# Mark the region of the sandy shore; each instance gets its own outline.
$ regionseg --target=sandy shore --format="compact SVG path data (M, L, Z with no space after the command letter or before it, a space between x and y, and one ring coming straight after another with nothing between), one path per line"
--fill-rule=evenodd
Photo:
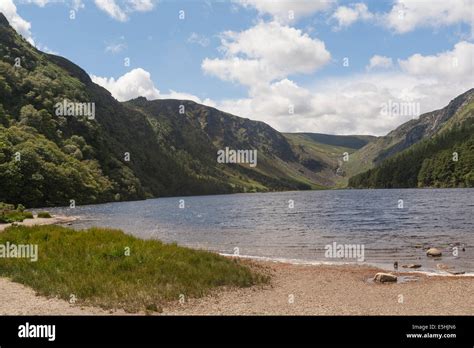
M369 281L379 269L363 266L311 266L266 262L257 262L273 277L269 285L240 289L221 289L210 295L200 299L187 299L183 305L178 302L168 304L162 312L166 315L474 315L474 277L458 276L428 276L421 274L405 274L417 277L417 281L387 284L379 284ZM73 306L67 301L36 296L33 290L4 278L0 278L0 314L50 315L57 314L71 315L124 314L124 311L110 312L97 308Z
M450 276L429 276L419 273L398 273L398 275L415 276L418 280L400 283L382 284L370 281L380 269L364 266L308 266L265 262L265 266L273 276L271 284L259 288L237 289L222 292L200 299L192 299L181 305L177 304L165 309L164 314L189 315L206 315L210 314L223 315L474 315L474 277Z
M84 307L70 304L66 301L54 298L48 298L36 295L35 291L21 284L15 283L5 278L0 278L0 315L106 315L110 313L99 308L89 307Z
M62 224L68 223L76 220L76 218L74 217L56 215L49 218L39 218L36 216L32 219L26 219L22 222L16 222L17 225L30 226L39 225ZM9 223L7 224L0 224L0 232L13 224Z

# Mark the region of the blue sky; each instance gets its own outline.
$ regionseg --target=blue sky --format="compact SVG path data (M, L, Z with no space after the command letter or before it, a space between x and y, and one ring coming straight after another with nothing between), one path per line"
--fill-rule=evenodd
M344 134L383 134L416 115L381 115L380 110L383 103L408 101L420 104L421 111L430 111L443 106L458 94L474 86L472 18L474 2L469 0L427 2L423 0L367 1L335 1L279 0L201 1L103 0L3 0L0 8L11 20L17 18L17 30L30 39L38 48L64 56L85 69L96 82L109 89L117 99L122 100L144 95L150 99L172 97L191 99L246 117L264 121L281 131L308 131ZM75 19L70 19L70 10L75 10ZM130 66L123 65L126 58L130 58ZM178 18L182 9L186 18ZM455 70L449 67L455 59Z

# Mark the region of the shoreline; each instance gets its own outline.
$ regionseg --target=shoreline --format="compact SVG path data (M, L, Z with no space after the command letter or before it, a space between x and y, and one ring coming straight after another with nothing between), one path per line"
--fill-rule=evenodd
M377 272L385 272L381 269L365 265L298 265L280 262L243 260L244 263L271 276L270 283L246 288L219 288L204 297L187 299L183 302L177 301L166 303L161 313L126 313L123 309L107 310L101 308L78 304L71 304L64 300L36 295L33 289L5 278L0 278L0 315L179 315L342 315L346 316L357 315L474 315L474 296L465 296L469 293L474 293L474 276L455 277L431 276L409 272L391 272L405 280L395 283L376 283L371 281Z
M160 315L445 315L474 315L474 296L465 296L470 293L474 294L474 275L470 273L461 275L428 272L401 268L397 271L369 264L338 263L298 260L276 259L238 255L219 254L229 258L237 258L243 263L256 270L271 276L269 284L252 286L247 288L218 288L203 297L165 303L162 313L126 313L123 309L107 310L97 307L70 303L61 299L38 296L33 289L4 277L0 277L0 315L143 315L147 314ZM28 226L71 223L79 218L54 214L53 218L28 219L19 224ZM392 283L377 283L372 280L377 272L391 273L399 276L399 281ZM1 231L11 224L0 225Z
M61 215L54 215L50 218L38 218L36 214L33 219L26 219L21 222L10 223L4 224L0 224L0 232L4 231L7 228L13 225L13 224L18 225L25 226L48 225L56 224L58 225L63 224L67 224L77 220L77 217Z
M454 277L474 277L474 271L470 271L460 274L454 274L449 272L445 269L421 269L405 268L402 266L397 270L393 270L393 265L388 263L360 262L329 261L300 259L278 258L262 256L242 255L236 255L218 252L220 253L218 254L226 257L268 263L277 263L293 265L310 266L329 266L340 267L344 266L351 267L362 267L375 268L385 272L389 272L413 274L422 274L427 276ZM449 270L454 270L454 268L449 268Z
M360 266L365 267L370 267L379 269L385 272L394 272L392 265L388 262L386 263L342 261L330 261L288 258L260 256L252 255L236 255L222 252L211 249L202 249L204 250L214 252L222 256L230 258L235 258L254 261L258 263L280 263L294 265L317 266L333 266L337 267L341 266L356 267ZM36 213L33 219L26 219L22 222L9 223L5 224L0 224L0 233L12 225L30 226L49 225L61 225L65 224L69 225L74 222L80 220L79 216L54 215L50 218L38 218ZM395 272L400 272L414 274L422 274L427 276L458 277L474 277L474 271L467 271L462 274L453 274L444 269L416 269L404 268L400 266L399 270ZM185 245L181 245L189 248L201 250L201 248ZM449 270L455 270L451 266Z

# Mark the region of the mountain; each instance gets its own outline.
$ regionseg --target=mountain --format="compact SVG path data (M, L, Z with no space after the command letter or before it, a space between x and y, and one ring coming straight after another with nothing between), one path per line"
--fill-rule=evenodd
M346 153L351 156L368 143L375 141L376 136L352 135L348 136L334 135L329 135L317 133L283 133L288 140L293 150L299 156L299 161L316 173L320 182L324 182L326 187L345 187L349 178L344 159Z
M356 154L361 158L373 158L374 168L352 177L349 181L349 186L361 188L367 187L378 188L413 187L472 187L474 183L474 88L451 100L445 108L421 115L419 119L407 122L388 134L365 146Z
M30 206L69 205L72 199L77 204L97 203L106 201L143 199L148 197L324 188L337 185L337 161L327 158L325 144L312 141L311 149L301 144L299 136L283 135L264 123L238 117L191 101L169 100L149 101L142 97L123 103L117 102L108 91L92 82L88 74L78 66L63 57L43 53L32 46L11 28L4 16L0 13L0 201ZM217 151L226 150L257 150L257 166L249 164L218 163ZM341 147L333 154L341 156L346 147Z
M232 192L230 185L221 185L212 179L194 177L156 141L154 132L147 118L140 113L126 108L112 97L108 91L92 82L88 74L79 67L64 58L43 53L34 48L13 30L2 15L0 29L0 119L3 126L0 130L0 177L1 181L0 200L32 206L45 205L66 205L72 200L79 204L121 200L130 200L162 195ZM56 105L65 101L78 103L95 103L95 118L79 115L74 116L56 115Z
M264 123L235 116L191 101L175 100L157 100L149 101L142 97L123 103L127 108L145 115L150 120L159 142L162 146L171 150L176 158L186 165L187 169L199 176L211 175L223 183L229 184L241 191L257 191L296 189L309 189L317 186L317 182L312 179L312 172L299 162L289 143L283 135ZM226 149L235 150L257 150L257 164L254 168L248 164L223 164L216 161L217 151ZM182 113L178 112L182 108Z
M353 175L369 169L380 163L385 159L390 157L406 149L420 141L432 137L441 131L443 127L447 127L452 124L458 124L463 121L466 115L457 112L472 100L473 94L472 89L453 99L445 108L423 114L419 118L408 121L387 134L386 136L378 137L376 140L369 143L354 154L352 161L348 162L348 172Z

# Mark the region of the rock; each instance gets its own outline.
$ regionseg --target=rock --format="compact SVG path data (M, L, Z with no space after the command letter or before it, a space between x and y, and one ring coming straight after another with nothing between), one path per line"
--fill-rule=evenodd
M429 256L434 257L438 257L442 255L442 253L439 249L435 248L429 248L426 253L428 257Z
M453 275L460 275L465 274L465 271L455 270L447 270L445 271Z
M396 282L397 280L397 276L394 275L389 273L384 273L380 272L376 274L374 278L374 281L383 283L386 282Z
M445 264L437 264L436 267L437 265L437 269L444 270L446 270L451 268L453 267Z
M404 268L408 268L415 269L423 267L419 264L407 264L409 265L405 265L401 266Z

